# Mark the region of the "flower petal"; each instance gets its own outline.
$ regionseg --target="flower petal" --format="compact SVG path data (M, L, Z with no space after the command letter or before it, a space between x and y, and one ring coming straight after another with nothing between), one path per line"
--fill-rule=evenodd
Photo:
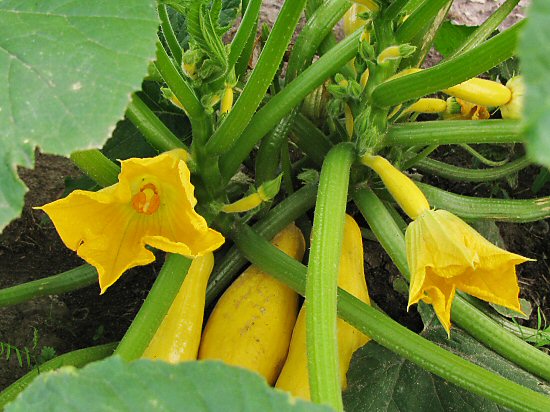
M141 159L135 158L122 161L119 183L98 192L76 191L65 198L39 208L45 211L53 221L64 243L98 270L102 293L120 277L123 272L132 267L147 264L155 260L154 254L147 249L146 245L192 257L199 256L216 249L224 242L223 235L208 227L206 220L194 210L197 201L194 195L194 187L190 181L190 173L184 160L189 154L183 150L177 149L152 158Z
M451 321L450 322L452 304L456 290L454 283L453 284L454 279L447 279L440 277L432 272L431 270L428 270L424 286L423 291L427 296L422 299L427 303L431 304L438 318L447 332L447 334L450 334Z
M520 291L516 274L515 266L526 261L526 259L522 260L513 259L499 267L484 268L480 267L475 270L469 270L463 275L455 279L457 289L461 290L471 295L486 301L494 303L521 312L521 308L519 298Z
M126 221L122 220L125 216L121 215L121 221L116 225L107 225L101 235L88 241L83 243L77 250L78 255L91 264L98 270L101 293L105 292L109 286L116 282L125 271L136 266L146 265L154 261L155 257L153 253L145 248L145 244L143 238L145 227L139 216L131 216Z
M154 255L146 249L142 241L144 226L134 223L139 217L129 204L131 196L128 189L125 185L117 184L97 192L75 191L65 198L51 203L39 208L45 211L52 220L61 238L67 247L73 250L86 261L97 268L99 276L99 281L102 292L119 278L124 271L135 266L147 264L155 260Z

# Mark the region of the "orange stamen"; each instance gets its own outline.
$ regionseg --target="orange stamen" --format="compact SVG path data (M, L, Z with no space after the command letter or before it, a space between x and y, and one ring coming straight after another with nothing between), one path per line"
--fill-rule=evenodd
M132 201L132 207L139 213L150 215L156 212L160 205L160 197L157 190L156 186L152 183L148 183L142 187L138 193L133 196Z

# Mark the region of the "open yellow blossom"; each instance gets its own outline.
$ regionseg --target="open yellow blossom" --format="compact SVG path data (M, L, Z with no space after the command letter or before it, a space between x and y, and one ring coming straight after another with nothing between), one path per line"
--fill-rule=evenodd
M40 207L50 216L64 244L97 269L102 294L128 269L136 266L149 264L155 260L155 256L146 246L191 257L200 256L223 245L224 237L218 232L209 228L205 219L193 210L197 202L194 196L194 187L190 181L190 173L184 161L188 154L181 148L151 158L122 160L118 183L96 192L77 190L64 198Z
M362 163L373 169L380 177L388 190L400 206L413 220L407 228L405 236L407 259L410 272L409 307L421 300L432 305L440 321L448 333L450 332L451 305L457 289L484 300L521 312L519 297L519 289L515 266L531 259L506 251L492 244L466 223L456 216L446 210L431 210L426 198L413 181L382 157L365 154L361 159Z
M506 251L492 244L466 223L456 216L446 210L427 210L410 223L406 231L406 245L407 259L411 276L408 306L421 300L432 305L440 321L449 334L450 328L451 305L457 289L484 300L521 312L516 266L531 259Z

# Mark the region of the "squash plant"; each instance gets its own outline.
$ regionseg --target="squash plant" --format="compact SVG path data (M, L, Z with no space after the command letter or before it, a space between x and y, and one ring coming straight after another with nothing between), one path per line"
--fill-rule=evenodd
M403 172L415 167L425 173L472 181L500 179L534 162L550 166L546 128L548 55L545 51L550 15L542 0L533 2L528 20L496 34L497 28L519 1L508 0L485 22L466 36L453 36L443 61L425 71L420 68L449 10L452 0L371 0L285 1L273 27L262 30L260 56L251 68L249 62L255 44L261 0L190 0L66 2L59 0L28 2L0 1L0 71L4 79L0 95L1 147L0 223L3 227L20 212L25 188L17 176L16 165L32 166L34 149L68 156L95 184L41 208L50 216L64 243L89 263L56 276L0 290L0 306L13 305L35 297L74 290L99 281L102 294L129 268L154 261L153 248L167 252L165 263L132 325L120 342L64 354L42 365L37 381L24 390L39 372L35 370L0 393L0 405L5 406L23 392L6 410L58 410L95 403L99 409L116 408L121 399L133 410L163 408L221 409L256 410L272 405L291 410L359 409L393 400L399 406L419 409L433 404L428 391L415 392L409 381L434 382L443 409L474 404L481 408L499 405L516 410L549 410L550 357L519 338L517 328L506 329L473 296L520 311L515 265L530 260L492 245L459 218L525 222L548 218L550 199L490 199L461 196L412 180ZM259 376L215 362L188 362L176 366L141 359L179 292L193 258L209 255L224 242L234 244L223 255L215 253L215 266L205 293L205 305L212 305L249 261L305 297L307 353L311 401L324 406L294 400L266 386ZM386 314L337 287L346 207L353 202L410 286L409 305L418 304L426 329L419 335L392 320ZM503 165L474 170L459 168L428 158L435 149L461 144L480 159L486 159L467 144L526 143L527 156ZM337 347L337 316L373 340L357 353L348 376L348 389L342 399ZM294 221L308 229L308 210L314 210L309 258L304 265L278 250L266 241ZM515 56L518 50L526 89L525 113L520 116L522 90L516 85L474 79ZM333 35L333 27L345 16L347 36L338 42ZM396 365L407 373L390 382L384 365ZM285 55L303 12L307 16L286 62ZM222 40L239 13L243 16L229 44ZM438 120L418 121L418 112L443 114ZM65 367L51 374L44 372L67 365L79 367L109 356L78 371ZM413 221L408 228L396 208L397 203ZM118 149L103 147L112 134ZM252 173L243 179L242 164ZM443 102L440 91L452 97ZM133 126L140 134L126 133Z

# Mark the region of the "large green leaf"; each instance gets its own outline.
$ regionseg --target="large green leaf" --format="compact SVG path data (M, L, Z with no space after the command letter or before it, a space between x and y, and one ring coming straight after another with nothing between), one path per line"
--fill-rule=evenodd
M434 43L437 50L445 57L452 55L463 43L477 28L477 26L456 25L449 21L445 21L441 26L435 38Z
M231 411L254 412L258 411L329 412L330 408L295 399L286 393L269 387L264 379L258 375L244 369L229 366L221 362L215 361L190 362L173 365L158 361L140 360L130 363L123 362L119 357L113 357L91 364L79 370L71 367L65 367L56 371L41 375L11 404L7 406L6 412L16 412L39 411L45 412L62 411L123 411L140 412L159 411L170 412L189 411L200 412Z
M348 374L348 388L344 395L345 410L356 411L422 411L427 410L435 412L452 411L500 411L507 410L493 402L451 384L373 342L369 343L355 353ZM421 334L426 338L449 350L483 367L534 390L550 394L550 388L536 377L524 371L481 344L462 330L453 327L450 340L432 310L423 304L420 310L426 327Z
M84 1L54 0L29 1L3 0L0 5L0 120L2 141L0 147L0 230L20 213L26 188L17 176L16 165L32 167L34 149L37 145L44 152L67 155L76 150L102 146L112 132L118 120L122 118L132 92L138 89L147 71L148 64L155 56L156 33L158 24L154 0L106 0Z
M550 168L550 83L549 79L550 71L550 2L542 0L532 2L529 12L529 17L521 37L519 54L521 61L521 65L527 89L526 94L524 111L525 129L527 140L527 153L533 160Z

